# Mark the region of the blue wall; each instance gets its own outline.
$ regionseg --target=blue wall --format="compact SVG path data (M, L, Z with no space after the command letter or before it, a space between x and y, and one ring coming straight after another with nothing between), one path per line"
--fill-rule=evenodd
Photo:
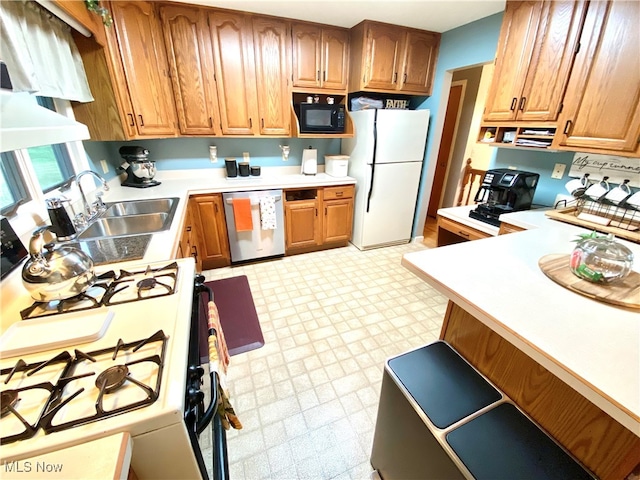
M301 165L302 150L311 147L317 149L318 164L324 164L324 155L340 154L340 139L306 139L290 138L256 139L246 138L240 139L212 137L208 138L183 138L140 140L129 142L83 142L88 157L93 169L98 172L103 172L98 163L104 158L112 167L105 178L110 179L119 174L116 169L123 161L118 152L119 148L124 145L138 145L148 149L150 153L149 158L155 161L157 170L184 170L193 169L224 168L224 157L234 157L240 161L243 157L243 152L249 152L251 164L265 167ZM209 145L217 145L218 163L211 163L209 159ZM290 154L287 161L283 161L279 145L290 145Z
M419 108L431 110L431 116L425 156L417 205L416 215L414 219L413 236L423 234L416 231L418 222L426 216L426 204L428 204L428 198L424 198L424 191L430 158L437 155L436 149L439 143L434 141L434 129L439 108L446 109L446 103L449 94L447 85L447 90L443 92L443 85L447 71L492 62L495 56L503 14L502 12L443 33L441 39L432 94ZM419 207L425 202L424 208Z

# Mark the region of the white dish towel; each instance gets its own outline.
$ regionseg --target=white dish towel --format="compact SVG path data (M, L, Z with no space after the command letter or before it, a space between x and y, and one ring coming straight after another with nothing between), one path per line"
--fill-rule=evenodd
M274 230L277 226L276 221L275 200L275 196L265 196L260 198L259 202L260 208L260 212L261 224L262 230Z

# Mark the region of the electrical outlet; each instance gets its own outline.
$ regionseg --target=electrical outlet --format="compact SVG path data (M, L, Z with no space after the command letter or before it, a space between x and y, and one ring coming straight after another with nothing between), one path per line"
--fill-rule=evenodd
M213 163L217 163L217 148L215 145L211 145L210 147L209 145L209 154L210 162Z
M563 176L566 168L565 164L556 163L555 166L551 175L551 178L556 179L561 179Z
M108 164L104 159L99 161L102 169L102 173L106 175L109 171Z
M249 162L250 160L250 156L249 152L243 152L243 159L245 162Z

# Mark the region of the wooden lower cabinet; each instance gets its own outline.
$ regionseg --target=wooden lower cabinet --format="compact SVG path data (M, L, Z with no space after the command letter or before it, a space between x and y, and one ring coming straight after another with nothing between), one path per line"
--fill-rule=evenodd
M440 338L448 343L472 365L507 395L543 429L601 479L624 479L640 462L640 439L597 406L512 344L456 304L450 301L445 316Z
M501 222L498 235L508 234L511 233L515 233L526 230L526 229L510 224L503 222Z
M475 229L466 225L438 215L437 220L438 231L437 246L443 246L462 242L470 240L475 240L492 237L492 235Z
M285 218L286 230L285 234L286 254L302 253L317 250L345 245L351 240L354 203L354 185L347 186L289 190L285 191Z
M211 194L209 195L198 195L190 197L188 208L195 234L191 239L192 254L196 257L197 271L221 267L230 265L230 254L223 203L221 194Z

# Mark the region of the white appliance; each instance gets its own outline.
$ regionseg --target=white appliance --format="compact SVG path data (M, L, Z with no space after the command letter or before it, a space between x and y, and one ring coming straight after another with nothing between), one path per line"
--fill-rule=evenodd
M198 408L201 374L196 367L199 363L198 334L199 317L193 311L195 266L191 258L168 263L128 265L126 270L97 271L99 281L81 296L60 302L64 313L58 314L58 305L33 302L26 293L16 301L22 310L17 316L41 323L42 335L33 337L35 352L10 357L0 350L0 389L3 413L0 419L0 463L7 466L4 472L14 472L23 465L19 461L30 459L37 461L40 455L120 432L130 432L133 442L131 466L140 479L207 478L205 460L197 442L197 435L207 424L193 413ZM51 347L45 335L69 324L69 318L82 319L89 315L111 320L104 331L96 329L96 338L78 338L78 332L68 331L72 345ZM213 455L213 472L222 459L217 453Z
M346 177L348 174L348 169L349 157L346 155L325 155L325 173L331 176L336 177Z
M398 110L370 109L350 113L355 129L355 137L342 140L342 153L349 156L349 175L357 179L352 243L361 250L382 246L405 243L410 241L425 148L430 110Z

